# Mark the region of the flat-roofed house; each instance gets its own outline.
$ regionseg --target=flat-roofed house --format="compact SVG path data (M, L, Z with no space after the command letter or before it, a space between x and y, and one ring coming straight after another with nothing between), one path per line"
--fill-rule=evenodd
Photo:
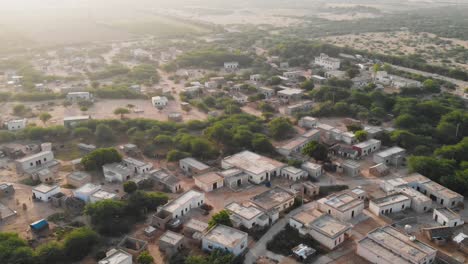
M77 188L82 186L86 184L91 182L91 175L85 172L80 171L76 171L71 173L66 177L67 181L67 185L68 184L72 185Z
M351 190L345 190L337 193L331 194L324 198L318 200L319 209L324 212L325 212L342 221L347 221L361 214L364 208L365 191L359 188L356 188Z
M11 120L4 123L9 131L14 131L21 130L25 128L26 128L27 124L27 119L19 119L15 120Z
M344 161L338 165L338 171L342 172L348 176L353 177L358 176L360 173L360 163L352 160L346 160Z
M38 153L34 154L15 160L16 170L21 173L26 172L40 168L53 161L54 161L54 155L52 151L43 151Z
M411 199L403 194L396 193L391 195L371 200L369 203L369 210L373 213L378 216L383 215L399 212L404 210L410 208L411 204Z
M352 229L352 225L337 219L316 209L310 209L298 213L289 219L289 225L298 230L301 235L309 235L316 240L329 249L334 249L344 242L347 234Z
M285 210L293 206L295 197L296 197L296 193L291 190L286 189L278 186L275 187L257 195L249 199L254 204L266 213L269 217L271 222L275 221L279 218L279 214Z
M238 68L239 67L239 63L237 62L224 62L224 69L228 72L236 71Z
M91 120L91 116L89 115L85 115L81 116L72 116L64 117L63 121L65 127L71 128L81 123Z
M150 177L158 183L162 185L173 193L176 193L182 190L182 183L180 179L169 173L166 170L162 169L156 169L149 172Z
M288 88L278 91L277 94L278 98L286 102L295 101L300 100L301 99L304 92L304 90L300 89L292 88Z
M221 165L223 169L228 169L235 168L239 169L243 171L249 175L249 181L250 181L256 184L259 184L265 181L270 181L272 177L279 176L282 168L286 166L284 163L280 162L264 156L248 151L244 151L222 159Z
M211 171L213 172L209 172L194 176L194 179L195 185L201 189L206 192L210 192L217 189L222 188L224 183L224 178L220 176L217 172Z
M310 178L311 177L317 179L321 176L323 175L323 170L321 165L307 161L301 165L301 168L307 172Z
M87 92L68 92L66 96L67 100L75 102L78 101L91 101L93 100L93 96L91 93Z
M302 137L296 137L283 145L276 148L279 153L286 157L291 156L291 154L297 153L301 153L301 151L310 141L309 139Z
M103 170L104 176L107 182L123 182L128 180L132 177L133 173L129 168L122 164L118 163L112 163L110 164L106 164L102 166Z
M202 249L208 251L212 251L216 249L224 250L236 256L240 255L246 250L248 241L248 234L234 228L218 224L206 232L202 239Z
M98 264L133 264L132 255L121 249L111 249L106 253L106 257L98 262Z
M269 225L269 217L260 209L251 202L247 201L241 203L233 202L227 205L226 205L225 209L230 213L230 218L233 223L235 227L239 227L243 226L248 229L250 229L256 226L260 226L263 227Z
M379 140L373 139L369 139L369 140L353 145L353 149L356 149L359 153L360 156L365 156L370 154L379 150L381 146L381 141Z
M209 166L193 158L188 157L190 158L184 158L179 161L179 165L182 170L189 175L195 175L203 173L208 171L210 168Z
M433 210L433 220L444 226L453 227L459 226L464 224L464 222L459 214L447 208L438 208Z
M374 154L373 157L373 161L378 164L382 163L388 166L392 165L397 166L404 166L406 162L406 153L405 149L398 147L391 147L391 148L384 150Z
M298 122L298 125L303 128L307 128L312 129L310 128L315 128L318 122L316 118L308 116L307 116L300 118Z
M34 199L41 201L48 202L51 198L51 197L60 192L60 187L57 185L51 185L41 184L32 188L33 198Z
M129 157L125 157L127 158L122 159L122 164L129 169L135 174L141 174L149 172L152 168L154 166L150 163L148 163Z
M219 175L224 178L224 186L228 187L229 188L234 189L238 188L244 184L248 183L248 181L249 175L242 171L242 170L235 168L231 168L233 169L229 169L219 172Z
M184 235L190 238L194 238L196 235L194 234L203 234L209 228L209 224L205 222L192 218L191 218L184 224L184 228L183 233Z
M338 70L340 67L341 63L340 59L331 57L330 58L327 54L321 53L319 57L315 57L314 61L315 63L316 64L328 70Z
M167 230L159 239L159 247L167 256L171 256L178 252L183 247L184 237L183 235Z
M390 226L378 228L368 233L366 237L360 240L357 244L356 253L371 263L382 264L404 263L413 264L427 264L434 263L435 257L436 259L437 250L422 242L413 237L411 238L407 235L401 232L395 228Z
M100 185L96 185L92 183L88 183L72 191L74 196L75 197L87 203L90 202L91 196L91 195L100 190L101 190L102 187Z
M103 190L99 190L90 195L90 202L93 203L104 200L113 199L117 199L117 194Z
M301 169L291 166L286 166L288 167L284 167L281 171L281 176L289 180L295 181L306 178L308 174L307 173L307 172Z
M457 206L461 203L463 203L464 197L461 195L433 181L422 175L417 173L414 173L401 179L406 182L408 186L422 193L427 196L437 204L448 208L452 208Z
M432 207L432 200L428 197L417 191L405 185L404 187L396 187L395 191L405 195L411 199L411 209L415 211L415 212L422 213L429 211Z
M310 100L304 100L304 101L297 103L293 105L287 106L285 110L285 114L290 115L292 115L301 112L307 111L313 108L314 102Z

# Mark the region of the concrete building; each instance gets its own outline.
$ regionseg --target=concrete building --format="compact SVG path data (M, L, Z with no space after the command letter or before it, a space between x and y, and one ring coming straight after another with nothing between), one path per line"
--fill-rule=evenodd
M234 71L238 69L239 65L239 63L237 62L225 62L224 65L224 69L227 71Z
M340 59L329 57L327 54L321 53L319 57L315 57L315 61L314 59L315 64L320 66L328 70L338 70L340 67L341 63Z
M1 184L0 185L0 198L8 197L14 194L15 192L15 190L12 184L8 183L3 183Z
M55 176L53 172L47 168L42 168L32 173L31 174L31 178L34 180L38 180L43 183L51 183L55 180Z
M229 169L219 172L219 175L224 178L224 186L225 186L231 189L236 189L240 187L244 184L247 184L248 182L249 175L244 172L241 170L234 168L233 169Z
M20 159L15 160L15 163L17 172L22 173L37 169L43 167L47 167L47 164L53 161L54 161L54 155L52 151L43 151L38 153L24 157Z
M93 96L91 93L87 92L68 92L66 96L67 100L74 102L81 101L91 101L93 100Z
M296 101L301 99L304 92L302 89L288 88L277 92L277 94L278 98L286 102Z
M331 194L324 198L318 200L319 209L324 212L329 214L338 219L342 221L347 221L353 218L362 213L364 207L365 191L359 188L349 190L345 190L337 193Z
M411 199L411 209L415 211L415 212L422 213L429 211L432 207L432 201L429 197L425 196L421 193L405 185L404 187L396 187L395 191L404 195L405 195Z
M291 190L286 189L278 186L275 187L257 195L251 198L250 201L263 211L268 215L270 219L270 223L275 222L279 218L279 214L285 210L293 206L295 197L296 197L296 193Z
M51 197L60 192L60 187L57 185L51 185L41 184L32 188L33 199L40 200L38 201L48 202L51 198Z
M133 264L132 255L123 250L119 249L111 249L106 253L106 257L98 262L98 264Z
M391 148L384 150L374 154L373 156L373 160L376 164L382 163L388 166L392 165L395 166L405 166L406 164L406 153L405 149L398 147L391 147Z
M308 116L307 116L300 118L298 122L298 125L303 128L307 128L310 129L315 128L318 122L318 120L316 118Z
M269 223L269 217L261 210L251 202L246 201L241 203L233 202L227 205L225 208L230 214L230 218L233 223L234 227L240 227L242 226L248 229L258 226L263 227L267 226Z
M274 96L275 94L275 90L271 88L267 87L258 87L258 92L264 95L266 99L268 99Z
M323 170L321 165L307 161L301 165L301 168L307 172L309 177L316 179L317 179L323 175Z
M209 224L205 222L191 218L184 225L184 227L183 234L188 237L191 238L199 237L201 235L206 232L206 231L209 227Z
M87 203L90 202L91 198L91 195L100 190L101 190L101 186L100 185L96 185L91 183L88 183L72 191L74 197L75 197Z
M99 190L95 192L91 194L91 195L89 198L89 202L92 203L96 203L94 202L110 199L117 199L117 194L103 190Z
M420 192L427 196L437 204L448 208L452 208L457 206L461 203L463 203L464 197L461 195L421 175L417 173L414 173L410 175L402 178L411 188L415 189Z
M270 181L272 177L279 176L282 168L286 166L286 165L280 162L264 156L259 155L255 153L248 151L243 151L231 156L224 158L221 163L221 167L224 169L236 168L241 170L249 175L249 181L250 181L256 184L259 184L265 181Z
M215 249L219 249L224 250L236 256L240 255L246 250L248 241L248 234L239 230L227 226L221 225L217 225L212 228L203 236L202 241L202 249L207 251L211 251Z
M158 183L163 185L166 189L170 190L172 193L176 193L182 190L181 180L169 173L165 170L161 169L157 169L149 172L150 177Z
M359 154L359 152L351 147L351 146L339 144L337 144L329 148L329 153L333 155L342 157L348 159L357 159Z
M194 179L195 185L205 192L210 192L223 187L224 185L224 178L220 176L217 172L208 172L195 176L194 175Z
M390 171L388 167L383 163L379 163L371 167L369 167L369 174L378 177L380 177L388 175Z
M399 212L410 208L411 204L411 199L405 195L396 193L391 195L371 200L369 203L369 210L373 213L378 216L383 215Z
M153 165L150 163L146 163L142 161L129 157L127 157L122 160L122 164L135 174L143 174L148 172L152 169Z
M24 119L11 120L6 122L5 123L6 128L10 131L16 131L21 130L26 128L28 121L27 123L27 119L24 118Z
M297 137L280 146L279 146L275 149L282 155L288 157L292 155L293 154L300 154L302 149L312 140L310 140L304 137Z
M157 108L160 107L164 107L168 104L169 100L164 96L156 96L151 98L152 105Z
M341 172L350 177L355 177L359 175L360 173L360 163L357 162L352 160L345 160L345 161L339 164L338 163L337 171L340 172Z
M191 175L195 175L207 172L209 169L210 171L210 166L207 165L193 158L189 157L190 158L185 158L180 160L179 162L179 166L186 174Z
M170 231L166 231L159 239L159 249L164 252L167 256L171 256L178 252L183 247L184 237L183 235Z
M124 165L119 163L112 163L110 164L106 164L102 167L104 176L106 181L109 182L124 182L128 180L133 176L133 172L128 168Z
M310 210L300 212L289 219L289 225L298 230L301 235L310 235L314 239L329 249L334 249L344 242L348 232L352 229L352 225L341 221L327 214L321 212L316 209L308 209Z
M320 137L321 133L320 130L316 129L311 129L302 134L300 137L305 138L306 138L310 141L320 141Z
M281 176L289 180L296 181L306 178L308 174L307 172L301 169L292 166L288 166L281 169Z
M358 151L360 156L366 156L370 154L379 150L381 146L381 141L379 140L373 139L369 139L369 140L353 145L353 149L357 150Z
M285 110L285 114L290 115L292 115L301 112L307 111L311 109L312 109L313 105L314 105L313 101L307 100L305 100L301 102L293 105L287 106Z
M63 123L64 121L64 126L68 128L71 128L81 123L91 120L91 116L89 115L85 115L81 116L74 116L64 117Z
M304 72L302 71L286 71L288 72L283 72L283 75L282 76L289 79L296 80L302 76L304 76Z
M82 186L86 184L91 182L91 175L85 172L80 171L76 171L71 173L66 176L67 182L67 184L71 185L77 188Z
M464 224L464 222L460 215L456 213L450 209L446 208L439 208L433 210L433 220L444 226L453 227L459 226Z
M254 75L250 75L250 81L254 82L258 82L261 81L262 76L260 75L262 74L252 74Z
M436 256L437 250L420 241L415 238L402 233L395 228L390 226L378 228L368 233L368 235L357 243L356 253L371 263L382 264L406 263L417 264L427 264L434 263Z

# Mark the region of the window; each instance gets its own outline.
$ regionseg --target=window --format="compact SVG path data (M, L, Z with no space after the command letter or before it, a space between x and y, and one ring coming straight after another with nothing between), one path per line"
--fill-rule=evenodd
M213 246L211 244L207 246L209 249L213 249Z
M402 206L402 209L406 208L405 207L404 203Z

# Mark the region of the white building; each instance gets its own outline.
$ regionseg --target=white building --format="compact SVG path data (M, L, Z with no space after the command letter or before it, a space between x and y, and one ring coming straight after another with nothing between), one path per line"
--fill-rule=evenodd
M384 150L374 154L373 157L373 161L378 164L382 163L388 166L390 165L399 166L404 166L406 162L406 153L405 149L398 147L391 147L391 148Z
M132 171L125 166L119 163L112 163L110 164L106 164L102 167L103 169L104 176L107 182L123 182L128 180L132 177L133 173Z
M238 256L246 250L248 241L248 234L239 230L227 226L221 225L216 225L205 234L202 239L202 249L207 251L211 251L215 249L221 249L233 254L234 256Z
M197 187L206 192L210 192L217 189L222 188L224 183L224 178L220 176L217 172L209 172L195 176L194 177L194 182Z
M369 202L369 210L373 213L378 216L383 215L399 212L404 210L410 208L411 204L411 199L405 195L396 193L391 195L375 199Z
M92 203L96 203L94 202L110 199L117 199L117 194L103 190L99 190L95 192L90 196L90 200L88 200Z
M282 168L286 166L285 164L267 157L259 155L255 153L248 151L244 151L234 155L224 158L221 163L221 168L226 169L237 168L243 171L249 175L249 181L250 181L256 184L259 184L265 181L270 181L272 177L279 176Z
M323 175L323 170L321 165L307 161L301 165L301 168L307 172L310 178L311 177L317 179L321 176Z
M321 212L315 209L304 211L298 213L289 219L289 225L298 230L301 235L309 235L316 240L329 249L334 249L344 242L347 234L352 229L352 225L341 221L327 214Z
M260 75L262 74L252 74L254 75L250 75L250 81L254 82L258 82L261 81L262 76Z
M464 222L460 215L456 213L450 209L446 208L439 208L433 210L433 220L444 226L453 227L459 226L464 224Z
M74 116L64 117L63 122L64 122L64 126L70 128L75 126L83 122L85 122L91 120L91 116L89 115L84 115L82 116Z
M250 201L263 211L269 216L271 223L276 221L279 217L279 213L280 213L294 205L294 200L296 196L296 192L292 190L283 188L278 186L274 186L276 187L270 189L251 198Z
M156 97L152 97L151 102L152 100L152 105L157 108L158 107L165 107L168 103L168 101L167 97L163 96L154 96Z
M351 190L345 190L337 193L331 194L324 198L318 200L319 209L324 212L329 214L338 219L342 221L347 221L361 214L364 208L364 201L366 194L361 188L356 188Z
M365 156L370 154L374 152L379 150L381 146L381 141L379 140L373 139L369 139L369 140L353 145L353 149L357 150L358 151L360 156Z
M396 188L396 192L400 193L405 195L411 199L411 209L415 211L415 212L422 213L429 211L432 207L432 200L428 197L417 191L405 185L404 187L398 187Z
M189 157L187 158L181 159L179 162L179 166L186 174L191 175L195 175L207 172L210 168L211 167L193 158Z
M341 62L339 59L331 57L330 58L327 54L321 53L319 57L315 57L315 64L316 64L328 70L337 70L340 68Z
M40 184L40 185L33 187L32 191L33 195L33 199L39 200L41 201L48 202L51 198L54 195L60 192L61 188L57 185L52 186L44 184Z
M190 190L175 199L171 201L161 209L171 214L172 219L181 217L188 213L192 209L197 208L204 204L205 198L205 194L194 190Z
M90 202L91 196L91 195L100 190L101 190L101 186L100 185L96 185L91 183L87 183L79 188L72 191L74 197L75 197L87 203Z
M91 101L93 100L93 96L91 93L87 92L68 92L66 96L67 100L75 102L78 101Z
M274 96L275 94L275 90L271 88L267 87L258 87L258 92L264 95L266 99L268 99Z
M48 163L52 162L54 159L54 155L52 151L43 151L38 153L18 159L15 162L17 172L25 172L39 168L46 165Z
M135 174L141 174L149 172L153 167L154 166L150 163L146 163L142 161L129 157L122 159L122 164Z
M131 264L133 263L132 259L132 255L123 250L119 249L112 249L107 252L106 253L106 257L98 262L98 264Z
M300 118L300 120L298 121L298 125L303 128L310 128L308 129L315 128L317 126L318 120L316 118L308 116L307 116Z
M390 226L378 228L368 233L368 235L357 243L356 253L371 263L382 264L406 263L417 264L427 264L434 263L436 256L437 250L420 241L413 237L411 238L407 235Z
M282 100L287 102L300 100L301 99L304 92L302 89L291 88L287 88L277 92L277 95L279 99L283 99Z
M282 155L287 157L293 154L300 154L303 148L311 141L307 138L303 137L297 137L285 143L284 145L276 147L276 150Z
M234 168L230 169L219 172L219 175L223 177L224 179L224 186L229 187L227 188L235 189L241 187L243 184L247 184L249 175L245 173L241 170Z
M225 62L224 65L224 69L227 71L234 71L238 69L239 65L239 63L237 62Z
M288 166L281 169L281 176L289 180L296 181L307 177L307 172L301 169L292 166Z
M246 201L241 203L233 202L227 205L225 208L230 214L230 218L233 223L235 227L240 227L242 226L248 229L250 229L256 226L260 226L263 227L269 225L269 217L261 210L251 202Z
M27 119L20 119L16 120L11 120L6 122L5 124L8 130L10 131L14 131L21 130L25 128L26 128L27 124Z
M283 77L285 77L289 79L296 79L304 75L303 71L288 71L283 73Z

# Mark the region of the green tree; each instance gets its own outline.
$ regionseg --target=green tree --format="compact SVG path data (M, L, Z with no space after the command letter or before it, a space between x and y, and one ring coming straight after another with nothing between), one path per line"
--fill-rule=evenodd
M74 261L78 261L82 259L89 254L94 246L98 241L98 235L92 230L86 227L81 227L83 228L78 228L72 231L65 236L63 244L64 251L68 259Z
M48 242L50 243L43 244L39 246L36 250L36 256L39 264L60 264L65 262L66 258L64 250L62 245L56 242Z
M89 153L82 158L81 163L84 167L85 169L89 171L101 169L102 166L109 163L120 162L121 162L122 158L122 156L118 153L116 149L112 148L99 148Z
M177 150L172 150L168 152L166 157L168 161L172 162L176 161L180 161L179 160L190 156L190 153L185 152Z
M311 141L301 150L302 154L306 155L320 161L324 161L327 160L328 156L328 151L326 147L319 143L315 141Z
M198 255L186 257L185 264L232 264L234 260L234 256L231 254L221 250L217 249L211 252L209 256L198 256Z
M309 91L313 90L315 86L313 81L311 80L307 80L303 82L302 82L300 86L303 89L307 91Z
M359 142L363 142L363 141L367 140L368 133L366 132L368 131L363 130L359 130L355 132L355 136L356 138Z
M17 116L24 116L29 110L25 105L21 104L18 104L13 107L13 114Z
M408 167L411 172L417 172L435 181L439 181L441 176L446 175L453 175L455 170L455 165L456 167L455 161L451 160L434 158L435 157L417 156L411 156L408 160Z
M255 133L253 138L252 141L252 147L254 151L262 153L274 153L275 149L268 138L264 135L259 133Z
M127 219L125 219L125 214L126 204L122 201L118 201L110 199L105 199L107 200L98 201L94 203L87 204L85 208L85 214L89 216L91 220L91 222L98 232L109 235L118 235L125 232L129 230L129 223Z
M120 115L120 119L123 119L125 114L129 114L130 113L129 109L120 107L116 109L115 109L113 113L116 115Z
M44 112L40 114L39 117L39 118L43 123L45 125L47 121L51 119L52 117L49 113L45 112Z
M128 181L123 184L123 188L126 193L130 194L134 192L138 189L138 187L136 183L132 181Z
M19 237L17 233L0 233L0 263L7 263L30 264L35 264L33 257L33 251L28 246L27 242Z
M115 134L113 130L107 125L103 124L98 124L100 125L97 125L95 133L96 139L99 142L111 142L115 140Z
M154 262L154 258L152 257L148 251L144 251L138 256L137 261L138 264L150 264Z
M229 212L226 210L222 210L217 213L213 215L209 222L209 226L212 227L218 224L220 224L233 227L232 221L231 221Z
M271 135L274 139L280 140L288 138L295 132L294 128L288 118L281 117L277 117L268 123L268 128Z
M80 138L84 138L89 139L93 134L91 130L89 128L85 127L76 127L78 128L74 128L72 133L74 137Z
M10 142L16 139L16 137L14 133L7 131L0 131L0 143L5 143Z

